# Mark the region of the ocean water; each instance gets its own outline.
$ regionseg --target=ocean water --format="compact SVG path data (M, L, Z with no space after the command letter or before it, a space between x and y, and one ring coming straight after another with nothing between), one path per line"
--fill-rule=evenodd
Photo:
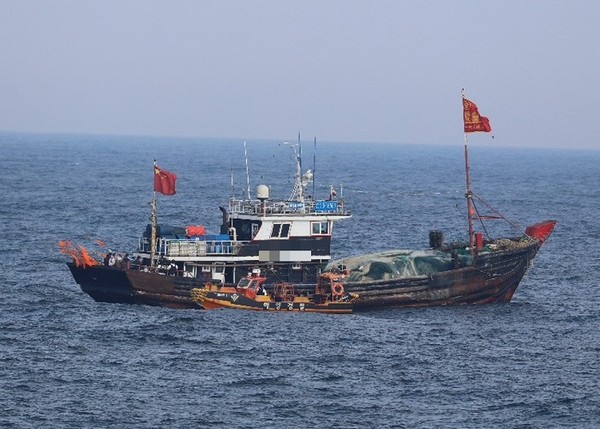
M131 252L149 219L153 160L179 176L177 195L159 200L159 222L182 225L201 224L214 233L222 220L218 206L226 203L232 189L239 195L247 191L242 142L231 140L1 134L0 229L3 233L0 262L0 427L80 427L343 428L589 428L600 427L600 151L518 149L471 143L473 187L488 203L519 224L520 232L499 223L489 227L491 235L518 234L530 223L553 218L560 222L509 304L415 309L389 309L342 316L315 314L269 314L249 312L186 310L98 303L82 292L72 278L56 245L64 238L94 248L94 240L102 239L112 248ZM389 249L427 247L429 229L443 229L448 240L466 239L463 145L440 146L320 143L313 158L313 142L304 143L304 168L315 168L316 186L309 190L322 198L333 184L355 216L336 225L333 252L338 257ZM247 141L251 194L258 183L270 185L274 196L288 196L293 182L293 161L289 147L273 141Z

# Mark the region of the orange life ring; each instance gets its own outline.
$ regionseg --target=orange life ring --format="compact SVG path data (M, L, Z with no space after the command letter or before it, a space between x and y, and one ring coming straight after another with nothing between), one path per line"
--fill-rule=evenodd
M332 286L332 294L335 296L342 296L344 293L344 288L342 284L336 283Z

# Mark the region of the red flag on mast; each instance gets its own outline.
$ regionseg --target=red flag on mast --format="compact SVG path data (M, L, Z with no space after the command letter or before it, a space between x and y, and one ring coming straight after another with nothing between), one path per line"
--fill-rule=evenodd
M176 184L177 176L176 174L159 168L155 161L154 168L154 191L159 192L165 195L174 195L176 192Z
M475 132L490 132L492 131L490 123L487 117L480 116L478 109L476 104L463 97L463 105L464 127L464 133Z

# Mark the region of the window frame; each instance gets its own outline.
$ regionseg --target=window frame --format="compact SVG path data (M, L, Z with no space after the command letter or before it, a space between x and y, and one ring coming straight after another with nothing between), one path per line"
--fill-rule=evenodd
M330 233L331 226L329 221L312 221L311 224L311 235L331 235L331 231ZM315 231L315 227L317 227L318 225L318 231Z
M270 239L285 239L289 238L291 230L291 222L278 222L273 224L271 230Z

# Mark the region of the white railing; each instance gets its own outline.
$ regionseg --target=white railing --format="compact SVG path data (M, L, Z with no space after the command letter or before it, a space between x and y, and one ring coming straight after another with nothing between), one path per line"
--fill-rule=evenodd
M321 214L325 213L341 215L346 214L343 200L329 201L322 201L306 200L305 202L289 201L266 201L262 203L259 201L241 200L233 199L230 200L229 209L230 213L235 213L254 214L258 215L263 214L275 215L280 214Z
M172 257L195 257L213 255L237 255L240 249L245 242L241 241L225 240L205 240L171 239L160 238L158 241L157 253L159 256ZM150 241L141 237L140 242L139 251L150 253Z

